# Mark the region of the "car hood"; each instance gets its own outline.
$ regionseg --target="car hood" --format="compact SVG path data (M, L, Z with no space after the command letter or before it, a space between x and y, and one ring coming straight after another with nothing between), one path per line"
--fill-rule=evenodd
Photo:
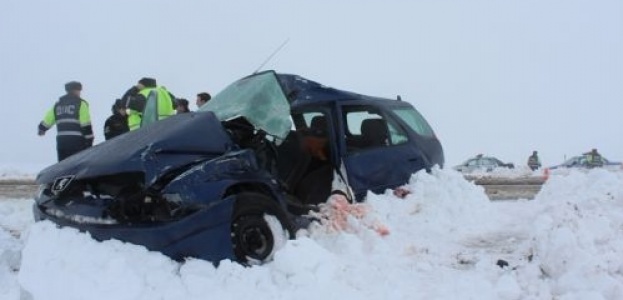
M199 112L176 115L124 134L73 155L58 163L50 166L40 172L37 177L37 183L41 184L53 182L56 178L70 176L76 179L87 178L130 172L143 172L146 185L152 183L165 172L201 159L221 155L235 146L219 121L212 112Z

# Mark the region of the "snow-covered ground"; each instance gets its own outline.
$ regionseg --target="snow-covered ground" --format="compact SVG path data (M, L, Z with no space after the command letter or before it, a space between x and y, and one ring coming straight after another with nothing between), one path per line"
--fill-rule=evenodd
M38 172L48 166L41 164L16 164L8 162L0 162L0 181L5 180L34 180Z
M224 260L218 268L205 261L193 259L180 263L139 246L114 241L96 242L87 235L68 228L60 229L48 222L32 223L30 207L33 201L24 199L0 200L0 299L315 299L623 299L623 172L595 170L551 176L534 200L504 201L489 201L482 188L469 183L457 172L450 170L434 170L433 174L417 173L407 187L412 193L402 200L390 194L369 196L367 204L346 207L350 214L340 214L330 207L326 208L327 221L300 232L297 239L288 241L271 262L262 266L245 267Z

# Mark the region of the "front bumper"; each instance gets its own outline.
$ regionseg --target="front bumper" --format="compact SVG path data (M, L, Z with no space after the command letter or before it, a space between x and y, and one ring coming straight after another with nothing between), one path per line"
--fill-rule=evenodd
M37 221L48 220L62 227L72 227L84 232L89 232L94 239L101 241L111 239L115 239L143 246L152 251L158 251L176 260L181 260L187 257L194 257L214 262L224 259L235 259L232 248L231 235L231 218L233 210L233 202L225 199L209 206L203 207L194 212L179 219L163 222L123 223L117 222L112 219L98 219L90 215L78 215L76 211L89 211L79 205L72 210L66 210L62 207L48 204L44 206L41 201L36 201L33 208L34 217Z

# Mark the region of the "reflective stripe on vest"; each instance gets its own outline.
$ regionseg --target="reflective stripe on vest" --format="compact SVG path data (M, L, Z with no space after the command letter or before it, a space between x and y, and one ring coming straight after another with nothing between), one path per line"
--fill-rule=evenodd
M57 136L82 136L82 132L68 131L58 132Z
M58 124L63 124L67 123L80 124L80 121L76 119L62 119L55 122Z

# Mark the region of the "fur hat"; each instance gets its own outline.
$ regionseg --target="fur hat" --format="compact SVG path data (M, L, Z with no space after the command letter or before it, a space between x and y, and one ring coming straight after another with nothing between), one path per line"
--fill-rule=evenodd
M139 79L138 83L146 87L150 87L152 88L157 86L156 80L157 79L146 77Z
M75 90L82 90L82 86L80 82L76 81L71 81L65 84L65 91L68 92Z

